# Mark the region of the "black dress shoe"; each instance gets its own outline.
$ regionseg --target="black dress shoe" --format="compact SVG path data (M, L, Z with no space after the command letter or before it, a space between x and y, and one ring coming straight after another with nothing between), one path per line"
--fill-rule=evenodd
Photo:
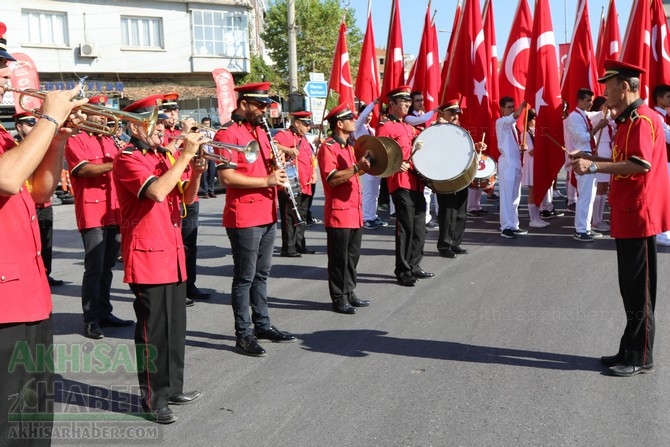
M653 372L654 368L654 364L642 365L633 365L621 364L610 367L610 370L613 375L621 377L630 377L635 375L649 373Z
M299 253L295 252L281 252L280 255L282 257L297 258L303 256Z
M109 326L118 327L125 327L133 325L134 321L132 320L123 320L119 318L112 314L110 314L105 318L99 321L99 325L103 327L111 327Z
M442 257L448 258L452 258L452 259L456 257L456 254L450 249L443 249L439 251L439 255Z
M408 274L400 277L397 280L398 284L402 286L410 287L411 286L415 286L417 279L413 276Z
M349 299L349 303L354 307L367 307L371 304L371 300L361 300L357 298L352 298L354 299Z
M281 343L288 343L295 342L296 338L294 335L282 332L272 325L269 329L262 331L255 331L255 335L256 339L261 340L268 340L272 342Z
M246 355L256 357L264 357L267 355L265 350L260 346L254 336L249 335L244 337L238 338L235 347L237 352Z
M148 413L148 418L154 422L161 424L170 424L175 422L179 419L177 417L169 407L164 407Z
M339 305L333 303L333 311L337 313L346 314L356 314L357 311L356 308L351 305L347 303Z
M57 280L49 276L48 278L48 282L50 286L60 286L64 285L64 281L62 280Z
M192 392L183 393L173 396L169 397L168 401L170 405L185 405L190 404L198 400L201 396L200 391L190 391Z
M624 363L624 359L623 355L619 354L615 354L617 355L609 356L602 356L600 359L601 364L605 366L609 367L617 365Z
M92 339L100 339L104 338L104 334L97 322L91 323L85 323L84 336Z
M187 293L187 298L189 298L192 300L206 300L210 299L211 295L212 294L201 292L203 291L197 290L193 292L188 294Z
M188 307L193 307L195 303L194 302L191 298L186 297L185 302L185 306Z
M427 272L423 270L418 270L420 271L412 272L412 276L416 278L430 278L435 276L434 273L430 272Z
M317 253L315 251L308 248L305 248L301 250L298 250L298 253L305 254L313 254Z
M461 255L470 253L469 252L469 250L459 247L452 247L451 250L453 253Z

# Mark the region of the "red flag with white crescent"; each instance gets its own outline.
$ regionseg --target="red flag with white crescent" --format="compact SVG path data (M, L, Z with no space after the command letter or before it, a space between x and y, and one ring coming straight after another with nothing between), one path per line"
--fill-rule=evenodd
M598 63L597 72L599 77L603 76L605 71L604 67L604 63L606 59L618 60L620 55L621 47L621 39L618 21L618 14L614 0L610 0L608 11L603 31L602 44L601 49L596 56Z
M623 42L623 47L620 54L620 60L643 68L647 71L640 76L640 97L644 99L648 98L649 84L649 75L651 48L651 9L649 0L635 0L632 7L626 32Z
M572 40L569 49L561 86L561 94L563 98L571 104L575 104L577 92L581 88L588 88L593 91L597 91L597 73L595 65L595 57L589 17L588 4L587 0L580 0L578 6Z
M361 52L359 68L355 88L355 94L359 99L367 104L373 101L379 97L379 73L377 63L373 29L372 24L372 19L371 14L368 14L367 26Z
M650 64L648 72L648 76L650 91L660 84L670 84L670 43L668 33L668 23L665 14L663 4L661 0L652 0L651 19L651 51Z
M528 69L530 54L529 49L530 49L532 30L532 18L530 9L527 0L520 0L513 20L511 29L503 57L499 75L499 92L500 98L507 96L514 98L515 104L519 105L524 98L528 73Z
M534 196L535 204L539 205L565 161L564 151L550 140L549 136L563 145L562 101L561 96L556 45L550 9L548 0L536 0L534 12L533 30L531 40L529 74L526 85L525 100L536 109L536 134L534 142L535 147L543 149L534 151Z
M439 103L442 104L449 100L456 99L460 100L460 96L457 98L446 98L447 90L448 72L453 56L453 52L456 41L457 41L458 29L462 12L462 8L461 1L459 0L454 16L454 20L452 25L452 29L449 40L447 49L440 73L440 99Z
M222 124L227 123L231 118L232 113L236 107L236 97L234 81L232 74L226 69L222 68L218 68L211 71L216 85L217 91L218 104L219 122Z
M21 53L11 53L17 61L8 61L7 65L11 70L10 80L12 88L21 90L32 89L40 90L40 86L39 75L36 67L33 61L28 55ZM13 93L16 112L28 111L41 108L41 100L34 97L15 92ZM23 108L21 105L21 95L22 97Z
M346 39L346 26L344 16L340 25L337 45L335 51L329 84L329 88L339 93L338 104L346 103L349 110L355 112L354 95L350 71L349 56Z
M498 60L494 20L494 13L492 0L487 0L484 6L483 13L483 23L487 60L487 77L489 81L489 104L491 117L489 128L487 132L488 155L497 160L500 154L497 145L497 138L495 134L495 122L500 116L500 109L498 103L500 98L499 91Z
M382 101L388 102L387 93L396 88L405 84L403 46L402 33L398 0L393 0L392 5L391 18L385 60L385 68L381 91Z

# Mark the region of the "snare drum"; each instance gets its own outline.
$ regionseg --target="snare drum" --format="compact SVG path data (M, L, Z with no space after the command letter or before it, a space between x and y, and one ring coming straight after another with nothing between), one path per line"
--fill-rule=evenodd
M426 180L427 185L438 193L454 193L468 187L474 178L477 171L477 159L473 141L469 133L460 126L452 124L438 124L427 128L418 135L413 145L414 155L412 159L417 170Z
M478 163L477 164L477 171L474 179L470 185L473 188L479 190L487 190L494 186L497 179L497 166L495 161L486 155L480 154Z
M301 188L297 164L295 160L291 160L286 164L285 169L288 179L287 181L291 187L294 196L298 196L301 192Z

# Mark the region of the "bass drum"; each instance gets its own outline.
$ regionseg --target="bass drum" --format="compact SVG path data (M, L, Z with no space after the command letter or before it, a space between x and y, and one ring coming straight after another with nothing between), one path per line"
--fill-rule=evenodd
M477 171L475 177L470 186L471 187L478 190L486 190L491 188L494 186L497 179L497 166L495 160L485 155L481 154L480 153L477 165Z
M417 170L425 179L429 187L438 193L455 193L468 187L474 178L477 171L477 158L473 140L468 132L461 127L453 124L436 124L422 131L415 140L413 146L414 155L412 159Z

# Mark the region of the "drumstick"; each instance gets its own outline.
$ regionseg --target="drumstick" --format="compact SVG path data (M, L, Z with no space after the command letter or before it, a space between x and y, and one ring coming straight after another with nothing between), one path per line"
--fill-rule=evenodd
M570 155L566 148L562 145L554 138L549 134L544 135L553 143L557 146L561 148L566 154Z
M411 161L411 160L415 154L418 150L422 149L422 148L424 144L423 140L416 140L414 144L414 146L409 158L407 161L407 162Z
M481 154L483 150L483 145L485 144L484 142L486 134L484 131L482 135L480 150L479 151L479 158L481 158Z

